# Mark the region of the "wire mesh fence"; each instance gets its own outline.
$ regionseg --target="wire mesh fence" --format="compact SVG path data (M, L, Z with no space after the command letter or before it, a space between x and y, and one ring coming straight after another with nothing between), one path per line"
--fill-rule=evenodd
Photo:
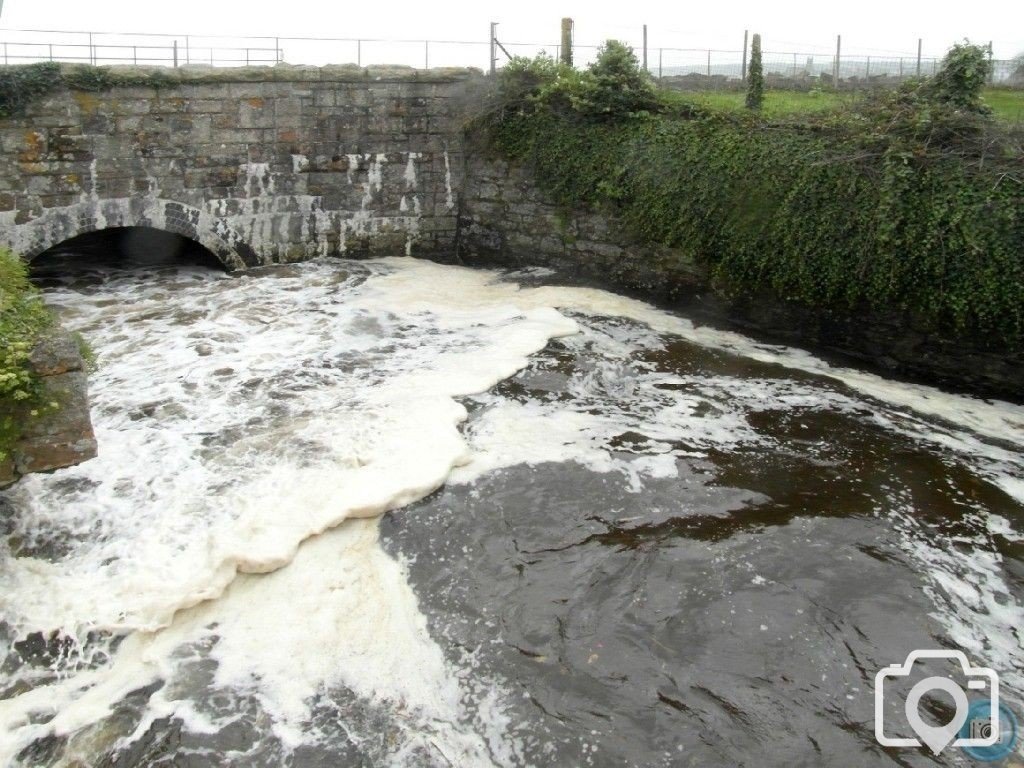
M500 40L451 40L359 38L221 36L180 34L81 32L53 30L0 30L0 56L5 65L49 61L103 65L117 64L171 66L202 65L218 67L287 64L403 65L419 68L446 67L476 67L487 72L493 63L499 69L513 56L531 57L543 52L557 58L562 51L558 41L530 42ZM812 88L819 84L843 89L890 85L911 77L932 75L938 69L941 59L921 55L921 50L870 55L844 52L840 47L807 46L807 51L774 48L768 40L763 55L764 74L769 85L780 88ZM646 45L641 40L627 40L652 76L674 87L696 90L742 88L747 52L739 47L732 49L698 48ZM992 84L1024 87L1024 68L1019 61L994 60ZM579 67L594 61L600 46L596 43L573 42L573 61Z

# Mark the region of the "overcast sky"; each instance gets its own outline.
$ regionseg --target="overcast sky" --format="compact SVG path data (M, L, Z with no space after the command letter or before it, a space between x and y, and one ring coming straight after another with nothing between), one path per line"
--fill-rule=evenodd
M271 3L225 0L175 0L166 3L137 0L4 0L0 26L7 30L21 28L160 32L199 34L486 40L489 21L499 22L499 36L503 41L556 42L560 17L575 18L577 43L592 43L611 37L639 42L641 24L649 24L650 47L740 49L745 28L762 33L765 49L825 54L834 50L836 34L842 34L844 52L883 56L889 53L915 53L918 37L923 38L925 55L941 55L953 42L966 37L978 43L993 42L996 58L1009 58L1024 51L1024 0L989 0L983 3L913 2L906 0L859 0L855 2L766 2L759 0L684 2L637 0L630 2L601 3L572 0L517 0L503 4L447 0L395 0L360 2L297 0ZM334 52L334 60L352 59L351 55Z

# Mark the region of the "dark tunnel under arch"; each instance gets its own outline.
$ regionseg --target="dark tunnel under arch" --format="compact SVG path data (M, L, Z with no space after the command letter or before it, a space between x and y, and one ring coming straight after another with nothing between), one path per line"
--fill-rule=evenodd
M174 266L194 266L227 272L228 266L207 248L197 241L179 234L147 226L129 226L125 227L111 227L82 233L61 241L32 257L28 265L33 280L45 282L49 278L64 277L70 273L107 268L126 269Z

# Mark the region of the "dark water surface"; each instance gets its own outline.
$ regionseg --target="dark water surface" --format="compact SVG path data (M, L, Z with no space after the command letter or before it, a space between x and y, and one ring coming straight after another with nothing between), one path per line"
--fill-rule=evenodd
M1003 701L1023 717L1024 535L1024 410L838 372L824 377L784 350L693 332L670 333L672 317L585 294L491 295L479 273L391 262L282 266L241 281L188 269L112 275L48 289L109 362L94 386L101 438L141 457L119 482L103 467L55 474L3 501L10 598L3 607L0 742L19 732L3 707L63 679L118 667L111 658L145 659L113 698L69 732L58 723L82 709L76 694L54 687L54 712L28 717L59 724L17 744L17 765L166 766L506 765L511 766L910 766L975 765L962 751L884 748L875 740L874 674L916 649L955 649L1000 673ZM410 476L408 497L377 522L350 520L322 536L327 517L304 518L311 504L337 505L357 485L371 448L422 446L408 455L445 458L444 413L415 395L487 361L499 371L504 334L555 321L530 307L551 304L577 323L579 333L553 338L517 373L478 395L451 387L470 415L458 428L468 447L444 487ZM241 575L153 635L103 629L99 607L89 636L55 624L12 566L33 557L38 578L78 579L123 601L127 616L164 615L129 598L134 584L174 593L208 562L204 531L235 531L256 515L261 527L234 544L270 575ZM138 390L139 348L162 344L171 383L137 402L127 394ZM887 731L910 736L898 689L884 704ZM941 724L952 717L952 700L940 693L924 699L925 719ZM351 433L357 459L344 477L324 473L344 458L334 438ZM271 544L300 530L310 537L287 566ZM473 354L441 373L430 367L454 350ZM949 674L963 684L961 671L936 663L911 675ZM379 392L405 380L411 385L389 400ZM129 553L143 548L149 559L136 566ZM123 314L112 298L137 307ZM174 310L154 313L170 296Z
M595 472L572 461L505 468L466 485L449 486L429 499L386 517L381 526L387 551L410 558L410 579L435 632L454 654L477 648L478 663L522 691L516 713L538 737L536 762L564 765L917 765L970 763L951 750L937 759L917 751L883 749L874 739L874 672L919 648L951 648L950 615L969 624L978 618L960 595L943 593L926 567L969 584L976 579L968 562L980 552L999 561L998 574L1019 602L1024 572L1020 539L991 534L984 518L993 512L1020 523L1023 506L967 469L960 459L875 424L871 402L845 403L846 389L769 365L738 361L671 339L652 350L645 332L637 328L637 345L613 353L582 340L554 341L524 372L498 386L487 402L556 403L581 410L649 406L633 392L622 402L630 378L664 374L686 377L677 390L697 395L706 414L728 407L731 386L742 392L761 380L799 381L799 389L819 393L822 401L792 408L768 399L744 416L758 443L678 460L678 477L646 480L636 489L622 473ZM607 441L623 465L644 454L645 435L629 430ZM622 321L590 320L596 338ZM609 361L613 364L611 380L587 375ZM1001 627L1019 654L1020 627ZM565 397L578 379L587 378L585 392ZM726 377L709 397L706 377ZM1019 689L1005 687L1003 695L1019 704Z

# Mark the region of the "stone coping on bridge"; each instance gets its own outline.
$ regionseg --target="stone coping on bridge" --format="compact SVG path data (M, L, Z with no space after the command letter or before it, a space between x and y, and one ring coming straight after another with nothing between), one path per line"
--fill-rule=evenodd
M446 67L422 69L401 65L378 65L363 67L353 64L332 64L319 66L280 64L271 66L215 67L208 65L192 64L176 67L120 65L92 67L88 64L60 64L62 73L99 69L132 82L133 86L147 85L142 81L151 77L153 86L172 87L177 84L184 85L210 83L255 82L408 82L449 83L483 76L482 70L476 68Z

